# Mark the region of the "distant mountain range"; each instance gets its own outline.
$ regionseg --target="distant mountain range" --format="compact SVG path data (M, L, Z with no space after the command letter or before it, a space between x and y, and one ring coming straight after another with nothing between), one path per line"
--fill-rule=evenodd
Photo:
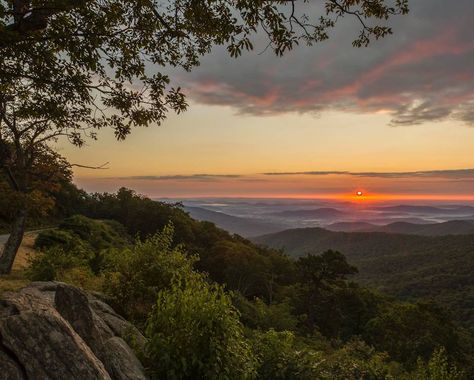
M318 208L316 209L292 210L271 213L270 215L283 218L308 218L321 219L340 218L348 213L332 208Z
M474 322L474 260L474 234L438 236L426 236L377 232L336 232L318 228L301 228L271 234L251 239L255 242L283 250L292 256L300 256L309 253L319 254L329 249L337 250L346 255L348 261L358 267L360 272L356 278L361 282L376 287L382 291L402 298L425 297L434 299L445 305L461 323L472 326ZM443 224L442 228L448 228L459 223L458 222ZM367 224L360 224L360 228L367 228ZM431 225L432 229L438 228Z
M398 205L396 206L374 207L370 208L375 211L383 212L398 213L408 213L441 215L474 215L474 207L465 205L451 205L435 207L433 206L403 205Z
M254 237L259 235L271 233L284 230L288 228L288 225L256 220L256 219L233 216L223 213L202 208L185 206L184 209L195 219L203 221L208 221L213 223L217 226L229 232L237 234L246 237Z
M403 234L409 234L429 236L455 235L470 234L474 234L474 216L472 221L464 220L455 220L441 223L419 224L404 222L395 222L382 226L373 224L366 222L341 222L332 224L325 227L327 230L339 232L379 232Z

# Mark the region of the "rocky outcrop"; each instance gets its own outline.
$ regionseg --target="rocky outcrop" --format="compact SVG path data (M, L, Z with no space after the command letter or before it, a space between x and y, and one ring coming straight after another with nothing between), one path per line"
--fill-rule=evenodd
M56 379L60 380L75 379L123 379L140 380L146 378L143 367L126 341L132 339L135 345L144 345L145 339L135 327L114 312L112 308L97 297L86 293L72 286L55 282L33 283L18 292L5 293L0 301L0 380L31 379Z

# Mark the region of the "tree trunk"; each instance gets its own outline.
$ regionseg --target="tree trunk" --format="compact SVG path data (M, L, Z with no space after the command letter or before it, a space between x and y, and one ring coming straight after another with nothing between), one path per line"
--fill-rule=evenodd
M17 215L12 225L10 235L4 247L2 255L0 257L0 274L10 274L17 253L22 242L25 230L25 225L27 213L26 210L20 210Z

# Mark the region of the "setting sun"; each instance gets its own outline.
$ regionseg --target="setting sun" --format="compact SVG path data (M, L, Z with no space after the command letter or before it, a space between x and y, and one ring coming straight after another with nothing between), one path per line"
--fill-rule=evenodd
M356 195L359 197L361 197L363 195L362 191L357 191Z

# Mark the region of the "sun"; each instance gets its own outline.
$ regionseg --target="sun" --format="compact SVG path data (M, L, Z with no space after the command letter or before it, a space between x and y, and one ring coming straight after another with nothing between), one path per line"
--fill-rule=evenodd
M356 195L359 197L363 196L363 192L362 191L358 191L357 190Z

